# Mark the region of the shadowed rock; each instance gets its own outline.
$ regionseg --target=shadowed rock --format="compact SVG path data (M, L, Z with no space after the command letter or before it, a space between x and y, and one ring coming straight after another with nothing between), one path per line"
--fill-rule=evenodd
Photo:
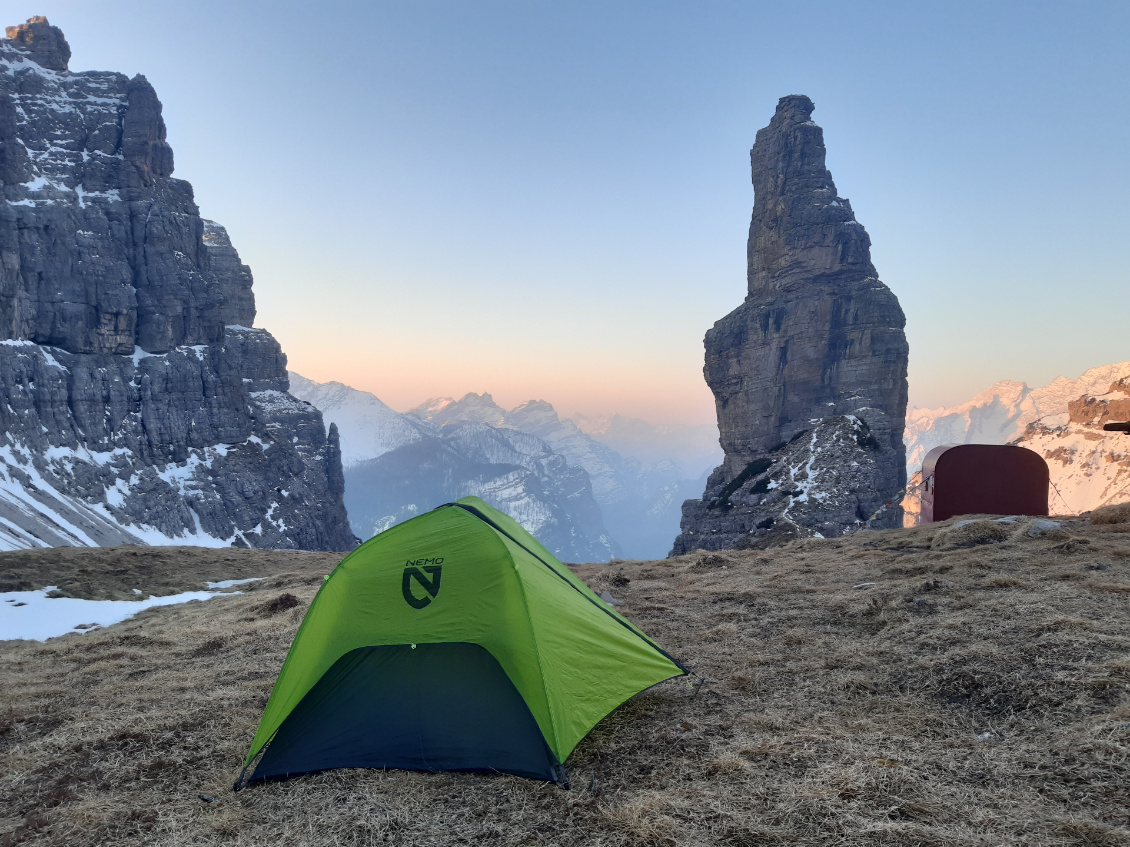
M127 92L127 108L122 121L121 153L126 160L135 166L144 185L152 185L154 180L172 175L173 169L173 150L166 140L166 129L162 115L162 106L152 86L143 75L139 74L130 80Z

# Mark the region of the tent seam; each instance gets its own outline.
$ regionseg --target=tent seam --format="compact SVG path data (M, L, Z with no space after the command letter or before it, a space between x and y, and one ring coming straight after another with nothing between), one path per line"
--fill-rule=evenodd
M473 508L455 501L447 505L463 509L489 526L491 529L509 539L531 555L551 572L568 585L588 602L616 622L622 626L671 662L682 671L682 675L689 675L690 671L685 666L657 644L632 623L610 609L601 601L588 596L544 559Z
M552 731L554 736L554 748L560 748L561 742L552 701L546 686L545 675L540 648L536 631L531 615L524 584L517 564L512 553L503 540L503 545L511 564L521 595L523 607L529 628L531 640L533 644L542 689L544 694ZM558 765L563 767L564 763L560 758L556 749L550 749Z
M322 584L311 601L291 643L291 645L276 677L276 686L287 666L296 645L318 600L328 584L330 578L345 559L343 559L323 580ZM263 742L256 751L254 747L254 740L261 726L257 728L252 740L252 748L247 757L244 764L245 768L250 765L252 761L259 752L264 751L274 738L278 731L281 721L280 723ZM264 707L264 716L270 707L272 699L274 695L274 686L268 698L268 702Z

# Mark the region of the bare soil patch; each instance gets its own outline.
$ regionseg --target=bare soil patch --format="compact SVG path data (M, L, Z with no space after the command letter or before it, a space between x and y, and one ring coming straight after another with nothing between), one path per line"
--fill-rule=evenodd
M125 624L39 643L0 642L0 844L85 845L188 844L617 845L1130 845L1130 523L1066 522L1059 531L1031 537L1027 518L1010 525L954 528L953 522L828 540L802 540L774 550L693 554L658 562L619 561L575 568L591 586L624 602L620 610L708 681L697 692L681 679L644 692L608 717L580 744L568 763L572 791L509 776L340 770L231 792L267 696L305 609L337 556L246 551L166 551L169 591L193 587L193 580L271 576L243 595L145 611ZM81 571L86 597L135 588L131 548L95 551L109 576ZM44 565L27 577L39 588L79 574L72 562L59 574ZM243 568L205 572L218 552Z

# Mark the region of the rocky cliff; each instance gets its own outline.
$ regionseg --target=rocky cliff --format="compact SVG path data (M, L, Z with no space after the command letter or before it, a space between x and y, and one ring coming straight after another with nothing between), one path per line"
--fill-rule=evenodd
M810 119L814 106L809 97L782 97L768 126L758 131L751 156L755 200L747 249L747 296L741 306L716 323L706 336L705 377L715 397L724 462L710 476L702 499L684 503L681 533L672 552L739 547L797 535L838 534L870 516L905 485L905 459L902 436L907 397L905 319L895 296L879 279L870 258L870 238L855 218L849 201L839 196L825 162L823 130ZM876 525L893 526L902 522L898 506L885 510Z
M144 77L107 72L70 72L68 41L44 18L31 18L0 42L0 383L0 547L142 543L176 543L340 550L354 546L342 501L343 481L336 429L327 434L317 409L289 395L285 355L268 331L252 328L255 312L250 269L241 263L223 228L201 218L189 183L172 177L173 159L156 93Z

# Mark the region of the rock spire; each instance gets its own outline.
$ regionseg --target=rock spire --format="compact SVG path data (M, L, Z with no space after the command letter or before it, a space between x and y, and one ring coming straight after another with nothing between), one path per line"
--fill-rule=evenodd
M710 476L702 499L684 503L682 529L672 552L741 547L797 536L839 534L868 518L905 486L903 427L907 400L905 319L896 297L880 280L870 258L870 239L846 200L840 197L825 163L824 131L810 119L815 105L807 96L793 95L781 98L770 124L757 133L751 156L755 200L748 241L747 294L744 302L706 333L705 378L715 396L724 461ZM875 525L900 526L901 510L896 504L885 509Z

